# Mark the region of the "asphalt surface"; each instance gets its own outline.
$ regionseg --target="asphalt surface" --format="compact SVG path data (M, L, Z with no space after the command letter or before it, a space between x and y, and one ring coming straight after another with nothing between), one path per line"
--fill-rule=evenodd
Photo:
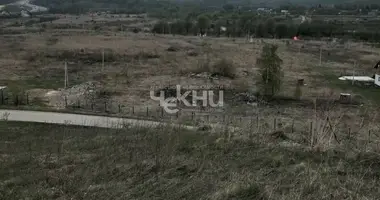
M146 127L156 127L160 125L179 126L186 129L196 129L196 127L173 124L163 123L155 121L122 118L101 116L86 115L76 114L60 113L52 112L30 111L16 110L0 110L0 118L3 120L13 121L28 122L34 122L54 124L60 124L73 125L94 127L109 128L122 128L128 125Z

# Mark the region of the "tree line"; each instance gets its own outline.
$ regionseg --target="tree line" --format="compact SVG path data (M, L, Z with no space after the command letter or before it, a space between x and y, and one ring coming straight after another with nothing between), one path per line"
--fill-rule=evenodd
M251 16L232 16L228 18L214 18L211 16L205 14L201 14L195 19L190 18L174 20L170 22L163 20L156 23L153 27L152 32L159 34L197 35L200 34L205 34L220 37L245 37L252 36L258 38L291 38L295 36L318 38L325 37L350 38L351 39L376 42L380 42L380 31L375 28L365 27L358 28L354 26L346 26L342 24L334 22L315 21L298 24L294 23L290 20L278 20L274 18L265 19L265 17L259 18L255 18Z
M380 41L378 27L380 21L364 22L357 25L344 24L337 22L314 21L301 24L295 21L299 15L306 15L307 12L315 14L337 14L339 10L347 10L358 14L367 12L373 9L380 9L380 5L374 1L369 0L356 3L338 3L333 6L328 7L320 4L307 6L291 4L279 6L272 10L278 13L282 10L288 10L292 15L261 14L256 12L256 7L243 1L234 2L221 0L205 1L202 3L195 3L192 1L185 1L177 2L164 0L160 1L152 0L141 1L135 0L85 0L81 1L67 0L35 0L34 3L50 8L50 12L57 13L67 13L78 14L91 11L110 11L113 13L147 13L151 17L161 19L153 28L153 32L159 34L169 34L196 35L199 33L206 33L209 35L231 37L239 37L252 36L262 38L289 38L294 36L313 37L345 37L368 41Z
M137 13L147 13L163 17L167 17L180 16L189 12L205 12L224 11L228 12L239 11L253 11L260 7L271 7L275 10L279 11L284 10L288 10L295 14L304 14L311 11L335 14L340 10L367 12L376 9L380 9L380 5L378 0L368 0L348 1L334 0L336 1L313 0L305 1L293 0L288 3L285 3L280 1L275 5L268 3L258 4L253 0L230 1L226 0L212 0L196 2L188 0L177 1L167 0L143 0L84 0L78 1L70 0L34 0L33 3L50 8L51 11L57 13L69 13L76 14L91 11L104 10L122 13L132 14ZM6 2L13 2L13 0L0 0Z

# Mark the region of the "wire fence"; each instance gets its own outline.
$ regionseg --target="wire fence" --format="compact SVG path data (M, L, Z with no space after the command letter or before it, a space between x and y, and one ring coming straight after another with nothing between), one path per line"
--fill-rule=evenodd
M364 135L372 141L375 139L380 140L377 133L380 129L380 125L372 124L361 125L357 123L348 124L344 121L334 125L328 124L326 125L314 120L313 117L307 118L301 116L297 118L293 115L286 116L282 115L268 115L252 112L248 112L237 114L229 114L223 111L213 110L206 108L189 109L187 108L179 109L179 112L172 114L165 112L164 108L159 105L141 106L127 106L105 98L101 98L80 100L78 99L69 101L67 97L61 97L65 100L59 105L49 105L37 98L31 97L29 93L13 93L0 90L0 106L8 108L37 108L42 110L46 109L50 111L55 110L55 111L81 113L86 114L96 114L110 116L115 116L131 118L137 118L161 121L177 121L185 125L197 125L201 126L214 123L231 126L241 127L251 132L270 133L279 130L289 133L300 133L309 136L315 132L323 132L325 128L330 126L349 137L360 134Z
M278 116L278 117L272 119L267 116L263 117L258 114L253 113L254 109L250 113L246 112L233 113L226 113L226 111L208 107L200 107L186 108L180 104L178 104L179 111L172 114L167 113L161 105L138 106L124 105L106 98L86 99L77 99L73 100L66 96L60 97L61 99L57 105L52 105L38 98L32 96L28 93L13 93L0 90L0 105L7 108L27 108L43 110L80 113L87 114L92 114L148 119L162 121L179 121L183 124L193 125L197 125L215 123L229 125L244 126L258 129L273 130L284 127L292 127L291 132L295 131L295 127L299 127L300 122L295 122L295 119L292 119Z
M27 106L45 109L64 111L92 113L93 114L117 115L133 117L139 117L155 119L165 119L169 120L176 119L186 119L190 121L195 121L199 120L208 121L226 121L227 117L220 113L215 113L214 116L209 108L190 109L179 109L178 113L171 114L167 113L161 105L137 106L125 105L107 98L72 98L69 96L60 96L55 99L57 103L52 105L47 101L45 101L38 97L32 96L28 93L17 93L5 92L4 90L0 90L0 105L8 107L18 107Z

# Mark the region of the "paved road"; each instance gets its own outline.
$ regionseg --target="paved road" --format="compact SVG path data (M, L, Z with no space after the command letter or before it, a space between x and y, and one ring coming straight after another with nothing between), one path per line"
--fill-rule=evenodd
M113 117L99 116L86 115L76 114L60 113L52 112L28 111L16 110L0 110L0 118L10 121L35 122L57 124L66 124L84 126L98 127L107 128L121 128L125 125L141 126L146 127L155 127L163 123L160 122L145 120L130 119ZM192 126L187 126L181 125L183 128L192 130L197 128ZM170 124L168 125L174 126L178 126L180 125Z

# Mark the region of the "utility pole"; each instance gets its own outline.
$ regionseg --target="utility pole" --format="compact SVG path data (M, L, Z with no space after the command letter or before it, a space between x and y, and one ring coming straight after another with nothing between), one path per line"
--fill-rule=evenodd
M320 47L320 63L319 63L321 67L322 65L322 44Z
M102 71L104 71L104 66L105 58L104 53L104 49L102 49Z
M64 88L66 89L68 85L68 74L67 65L67 61L65 61L64 72L65 70L65 75L64 80L65 78L64 83Z
M355 77L354 79L355 73L356 61L354 61L353 70L352 83L352 85L354 85Z

